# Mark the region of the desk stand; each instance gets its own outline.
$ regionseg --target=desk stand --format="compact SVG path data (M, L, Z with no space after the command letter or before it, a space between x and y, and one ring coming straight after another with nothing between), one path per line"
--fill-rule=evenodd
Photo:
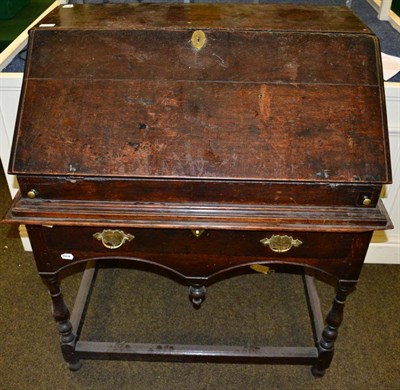
M78 370L81 366L80 359L140 360L149 361L194 362L237 363L252 363L297 364L312 365L311 371L314 376L321 377L329 366L333 357L334 344L343 316L344 302L349 291L355 282L339 281L336 297L328 314L325 327L321 310L319 298L316 290L313 277L307 275L303 275L310 316L312 323L315 343L315 347L281 347L193 345L136 343L118 342L97 342L80 340L80 335L97 272L94 262L89 262L83 275L72 313L69 320L69 313L62 296L57 276L41 275L49 290L53 304L53 315L56 321L61 337L61 348L64 359L72 371Z

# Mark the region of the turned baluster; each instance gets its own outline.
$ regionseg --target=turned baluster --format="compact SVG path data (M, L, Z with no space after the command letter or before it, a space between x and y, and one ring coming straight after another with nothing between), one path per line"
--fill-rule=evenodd
M349 283L339 282L335 299L327 316L326 321L326 325L322 332L321 338L319 339L317 347L318 347L319 357L318 361L311 369L313 375L317 377L321 377L325 374L325 370L329 367L333 357L334 351L334 345L338 335L338 330L342 322L345 301L351 288L355 285L355 282Z
M69 320L69 312L62 295L61 289L59 283L58 276L41 275L42 279L49 291L52 302L52 314L57 323L57 328L60 334L60 341L61 349L64 359L68 364L70 370L76 371L81 367L81 363L75 352L76 337L73 331L71 322Z

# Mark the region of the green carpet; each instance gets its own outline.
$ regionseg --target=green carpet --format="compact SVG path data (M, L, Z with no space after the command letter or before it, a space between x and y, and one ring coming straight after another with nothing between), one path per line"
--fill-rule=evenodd
M24 30L44 11L55 1L53 0L30 0L30 3L20 10L13 18L5 20L0 20L0 52L6 48L20 33Z
M391 265L365 265L358 288L348 299L344 321L340 330L333 364L323 379L315 379L307 366L291 366L136 362L84 360L80 371L73 373L64 366L58 344L58 334L50 313L50 301L47 291L36 272L32 254L23 251L16 226L0 225L0 390L29 389L69 389L120 389L150 390L188 389L279 390L283 389L350 390L394 390L399 388L400 378L399 362L400 348L399 327L400 297L400 267ZM81 339L114 341L181 343L222 343L244 345L311 345L311 334L300 276L276 273L265 276L260 274L239 276L209 286L207 299L200 310L195 311L188 300L186 287L161 276L129 268L103 268L99 272ZM81 273L65 273L62 285L67 304L71 305L77 290ZM3 174L0 170L0 215L4 215L11 201ZM331 286L317 282L324 312L329 308L334 292Z

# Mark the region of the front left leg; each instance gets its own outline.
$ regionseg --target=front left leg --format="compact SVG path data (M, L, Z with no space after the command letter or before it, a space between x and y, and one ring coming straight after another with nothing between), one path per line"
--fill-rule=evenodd
M69 320L69 312L62 295L57 274L56 276L41 275L43 281L49 291L52 302L52 314L57 323L57 327L60 334L60 342L62 354L64 359L68 364L69 369L73 371L79 370L81 363L75 351L76 337L73 331L71 322Z

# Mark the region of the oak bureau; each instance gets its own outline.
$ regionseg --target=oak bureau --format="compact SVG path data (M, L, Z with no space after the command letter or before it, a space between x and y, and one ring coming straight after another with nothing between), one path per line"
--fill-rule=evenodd
M392 227L379 197L383 185L391 181L390 163L379 44L373 33L345 7L217 4L112 4L60 6L30 31L28 55L9 171L18 177L20 191L4 221L26 224L39 274L50 291L64 358L72 370L80 368L80 359L139 359L150 360L311 364L314 376L322 376L330 364L347 294L356 285L373 231ZM312 277L306 272L305 278L316 337L315 344L309 347L270 347L194 346L176 345L166 348L153 344L128 344L129 349L110 342L91 342L80 340L79 328L93 283L94 267L87 268L71 317L63 300L59 284L59 271L78 263L119 258L146 265L152 270L164 269L180 278L189 288L189 296L196 308L203 303L207 286L234 271L252 272L281 264L326 275L337 281L337 293L324 323Z

